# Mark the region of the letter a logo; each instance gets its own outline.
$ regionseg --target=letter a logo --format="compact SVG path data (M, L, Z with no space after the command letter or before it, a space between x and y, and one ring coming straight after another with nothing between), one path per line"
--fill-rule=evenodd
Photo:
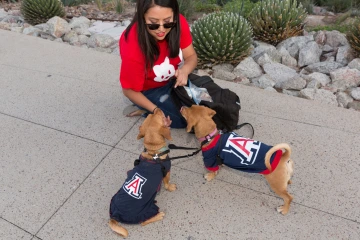
M140 175L141 174L135 173L131 180L127 182L123 185L123 189L131 196L137 199L141 199L141 195L142 195L141 189L144 184L144 183L148 180Z

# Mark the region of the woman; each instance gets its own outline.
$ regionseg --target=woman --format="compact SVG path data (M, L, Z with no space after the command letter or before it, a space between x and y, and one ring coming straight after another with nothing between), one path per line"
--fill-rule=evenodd
M173 128L182 128L186 127L186 123L180 114L179 109L173 104L170 94L172 87L183 86L187 84L188 76L195 68L197 64L197 57L192 42L192 38L189 26L184 16L179 13L179 8L177 0L138 0L135 15L131 23L124 32L119 40L120 54L122 61L120 75L120 81L124 94L127 98L141 109L151 113L158 107L168 116L168 121ZM140 111L135 111L127 116L134 116L139 115ZM176 82L169 81L173 76L176 77Z

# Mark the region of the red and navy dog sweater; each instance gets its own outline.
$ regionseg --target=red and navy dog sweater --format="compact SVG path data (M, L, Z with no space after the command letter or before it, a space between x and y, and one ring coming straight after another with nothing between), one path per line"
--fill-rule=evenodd
M253 173L268 174L269 172L265 165L265 155L272 146L267 145L261 142L243 137L233 132L221 134L214 137L213 141L207 146L202 149L204 163L206 168L211 171L217 171L219 168L217 158L218 155L221 159L223 164L229 167L243 171ZM282 155L282 151L278 149L271 157L271 163L272 169L275 169L279 162Z

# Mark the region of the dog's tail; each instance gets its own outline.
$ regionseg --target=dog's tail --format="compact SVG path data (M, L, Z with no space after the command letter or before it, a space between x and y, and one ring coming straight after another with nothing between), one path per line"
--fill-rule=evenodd
M109 227L115 232L122 236L122 237L127 238L128 236L128 232L124 227L120 226L118 222L116 220L112 219L110 219L109 223Z
M281 143L274 146L266 153L265 158L265 164L268 170L271 172L273 171L270 162L271 157L276 151L280 150L285 149L285 151L282 155L280 161L287 161L290 157L291 153L291 149L289 145L286 143Z

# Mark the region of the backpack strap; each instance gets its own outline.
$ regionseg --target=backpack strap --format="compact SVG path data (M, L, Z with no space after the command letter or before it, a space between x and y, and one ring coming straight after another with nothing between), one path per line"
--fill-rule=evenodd
M207 76L202 76L198 78L190 81L192 82L192 83L198 87L202 87L205 84L211 82L213 82L213 79L211 77Z
M249 123L245 122L245 123L240 124L235 127L236 130L238 130L247 125L249 125L251 128L252 132L252 136L248 138L251 138L251 140L254 136L254 130L253 126Z

